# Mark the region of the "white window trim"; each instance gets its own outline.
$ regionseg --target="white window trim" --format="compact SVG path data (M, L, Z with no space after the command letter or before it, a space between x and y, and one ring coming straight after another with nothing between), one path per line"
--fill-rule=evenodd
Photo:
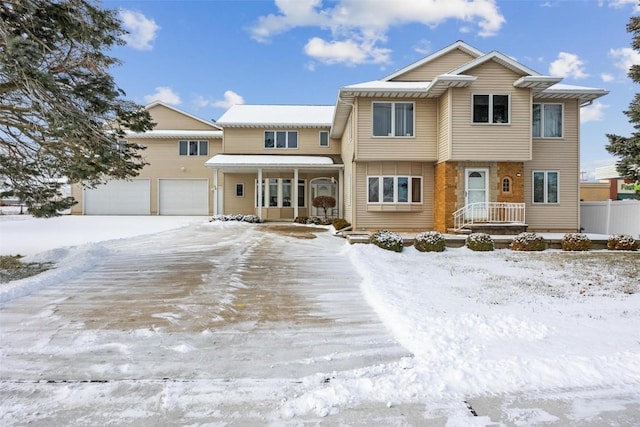
M483 92L479 93L471 93L471 110L470 108L471 115L470 119L472 125L485 126L504 126L511 125L512 111L512 104L511 93L502 93L498 92L494 93L486 93ZM495 95L500 96L508 96L508 116L509 120L504 123L497 123L493 122L493 98ZM489 96L489 117L490 121L486 122L474 122L474 97L477 96L484 96L482 95Z
M532 103L532 121L533 119L533 105L541 105L541 134L545 133L544 132L544 114L543 109L545 105L561 105L561 113L562 117L561 126L561 132L562 136L558 137L546 137L542 135L540 136L532 136L533 139L543 139L560 140L564 139L564 133L565 105L566 104L562 103L536 102ZM533 133L533 124L532 126L532 135Z
M320 131L319 134L319 147L324 148L328 148L330 145L329 131ZM327 138L327 143L326 145L322 145L322 134L326 134Z
M246 194L245 190L245 186L244 183L236 183L235 186L235 197L242 198L244 198ZM241 186L242 190L242 195L239 196L238 193L238 186Z
M557 170L533 170L531 176L532 180L531 195L531 200L532 204L537 205L560 205L560 188L561 190L560 172ZM544 173L544 202L535 202L535 173ZM548 202L548 173L555 173L557 176L557 202Z
M298 130L274 130L268 129L264 131L263 138L263 148L267 150L295 150L299 149L300 145L300 136ZM276 132L285 132L285 147L277 147L277 142L275 138ZM266 132L274 132L274 147L266 147ZM295 132L297 136L296 140L297 142L297 147L289 147L289 132Z
M178 145L179 156L191 157L204 156L208 156L209 154L209 141L207 140L179 140ZM197 145L198 149L197 148L198 153L194 155L190 153L189 147L191 142L197 142ZM180 146L182 142L186 142L187 144L187 154L180 154ZM207 144L207 153L205 154L201 154L200 151L200 146L203 142Z
M367 200L367 204L372 205L383 204L390 205L394 204L409 205L422 205L424 197L423 196L424 191L423 184L423 179L421 176L403 175L372 175L367 177L367 190L366 194ZM392 202L384 202L383 187L383 178L394 178L394 194ZM408 201L402 202L398 201L398 178L408 178ZM369 200L369 192L370 178L378 178L378 202L373 202ZM413 187L412 189L413 179L420 179L420 202L416 202L412 201Z
M415 102L409 101L371 101L371 132L372 138L379 139L391 138L398 139L409 139L416 138L416 109ZM391 131L391 135L383 136L374 136L374 104L392 104L392 110ZM412 112L413 118L412 122L413 124L412 135L406 136L408 135L395 136L395 104L412 104L413 106Z

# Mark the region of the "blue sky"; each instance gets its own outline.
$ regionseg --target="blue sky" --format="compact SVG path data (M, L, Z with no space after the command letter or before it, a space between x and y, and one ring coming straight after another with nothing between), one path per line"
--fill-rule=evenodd
M607 132L628 135L634 130L623 112L640 87L627 77L628 66L640 63L640 55L630 48L631 36L625 29L630 17L640 13L638 0L531 1L455 0L282 0L118 1L106 0L102 7L120 10L120 16L129 32L126 46L118 47L111 53L124 63L112 70L117 82L130 99L143 104L160 100L204 119L218 119L229 105L236 103L261 104L334 104L339 87L381 78L458 40L462 40L486 53L496 49L543 74L563 76L563 83L607 89L610 93L582 111L581 138L581 168L586 179L592 179L595 167L613 164L615 160L605 150Z

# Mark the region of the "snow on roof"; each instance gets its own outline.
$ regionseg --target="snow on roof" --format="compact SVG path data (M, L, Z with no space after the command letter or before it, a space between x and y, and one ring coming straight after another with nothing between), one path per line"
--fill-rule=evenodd
M426 81L419 81L415 82L407 81L391 81L375 80L371 81L347 86L341 88L345 90L371 90L382 91L389 90L387 91L410 90L426 90L432 82Z
M150 139L157 138L194 138L217 139L222 138L223 132L216 130L206 131L208 130L153 130L141 133L138 133L130 131L126 131L126 136L134 138L146 138Z
M334 166L334 162L330 157L316 156L273 155L240 155L218 154L205 162L205 166L210 167L248 167L271 166L284 166L288 167L301 166Z
M220 117L217 124L221 126L237 127L272 126L324 127L330 127L335 107L323 105L254 105L240 104L233 106Z
M559 91L604 91L604 89L598 88L578 86L559 83L557 83L545 90L550 91L556 90Z

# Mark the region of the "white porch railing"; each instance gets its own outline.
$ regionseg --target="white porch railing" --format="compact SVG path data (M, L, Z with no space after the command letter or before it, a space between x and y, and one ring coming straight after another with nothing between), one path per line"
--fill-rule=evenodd
M477 223L490 223L503 224L508 223L521 224L525 224L525 203L491 202L482 202L467 205L453 213L454 219L454 230L459 231L466 226Z

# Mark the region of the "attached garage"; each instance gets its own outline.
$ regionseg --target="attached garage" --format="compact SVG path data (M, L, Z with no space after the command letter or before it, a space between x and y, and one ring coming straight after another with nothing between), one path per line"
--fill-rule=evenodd
M209 214L209 179L159 179L159 215L201 215L205 216Z
M110 181L105 184L92 189L85 189L83 198L85 215L150 215L150 179L134 179L130 181Z

